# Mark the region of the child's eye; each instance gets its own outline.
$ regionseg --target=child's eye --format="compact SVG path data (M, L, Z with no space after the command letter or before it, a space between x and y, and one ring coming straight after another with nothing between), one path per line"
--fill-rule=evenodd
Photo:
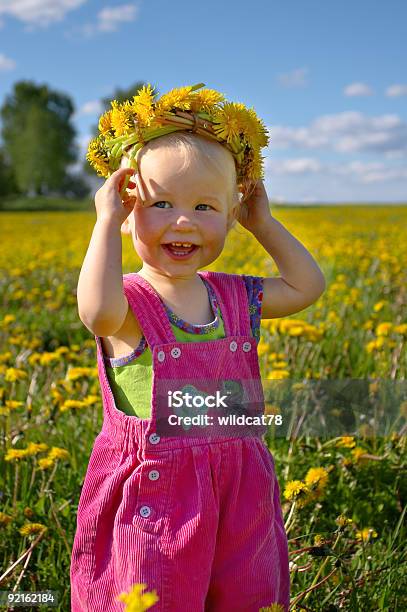
M207 206L209 208L213 208L209 205L205 204L199 204L196 206Z
M159 208L165 208L162 206L157 206L161 204L162 204L166 205L164 204L169 204L169 202L164 201L160 201L153 204L153 206L155 206Z

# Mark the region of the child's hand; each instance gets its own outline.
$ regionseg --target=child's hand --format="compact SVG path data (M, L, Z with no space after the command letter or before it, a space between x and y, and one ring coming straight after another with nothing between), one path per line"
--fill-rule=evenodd
M238 216L237 217L238 222L249 231L255 234L258 228L263 226L267 219L271 218L271 215L268 196L262 180L259 178L252 193L248 199L241 203Z
M120 226L130 214L135 206L143 206L137 187L138 183L129 181L127 187L124 191L124 198L120 195L125 183L127 176L131 176L135 171L131 168L119 168L109 177L95 195L95 204L97 215L97 219L112 220L116 220Z

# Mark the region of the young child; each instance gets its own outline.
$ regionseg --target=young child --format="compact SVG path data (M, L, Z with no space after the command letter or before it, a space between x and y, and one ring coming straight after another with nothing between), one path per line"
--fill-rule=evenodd
M220 390L222 381L232 381L242 392L239 397L258 399L261 383L257 353L260 319L290 315L313 303L324 290L324 276L307 250L272 217L261 176L260 148L266 144L260 121L242 105L220 105L221 95L210 89L195 93L201 85L172 91L155 103L150 86L119 108L116 102L98 123L104 136L90 146L90 161L108 179L95 196L97 219L78 282L79 317L95 336L104 412L103 428L95 440L80 498L71 564L71 612L120 611L125 605L116 598L139 582L159 596L153 612L255 612L274 603L288 611L290 590L288 551L273 457L259 434L238 435L235 429L222 428L222 436L186 428L160 429L165 413L162 389L192 388L198 396L209 380ZM282 277L266 278L201 270L221 256L227 234L236 220L253 234L274 259ZM122 275L121 231L131 235L134 247L143 264L139 272Z

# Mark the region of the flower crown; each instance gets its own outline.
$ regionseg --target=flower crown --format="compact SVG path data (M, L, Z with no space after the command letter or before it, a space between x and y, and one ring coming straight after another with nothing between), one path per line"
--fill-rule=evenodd
M270 143L267 129L253 110L240 103L226 102L224 95L212 89L203 88L204 84L200 83L196 85L175 88L164 94L157 101L151 85L143 86L133 98L120 103L115 100L111 101L112 108L104 113L99 120L99 135L90 141L86 158L99 176L109 177L119 167L123 154L129 158L129 166L137 170L136 154L148 141L176 131L185 131L196 133L218 142L231 152L235 160L237 183L244 199L248 198L259 178L264 178L263 159L259 151ZM125 188L130 177L126 181Z

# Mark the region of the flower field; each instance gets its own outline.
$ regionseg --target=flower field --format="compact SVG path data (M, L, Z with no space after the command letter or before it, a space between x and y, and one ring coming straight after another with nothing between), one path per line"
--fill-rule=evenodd
M406 610L406 527L407 305L407 206L333 207L271 210L278 220L310 251L326 276L326 290L314 305L287 318L263 320L258 350L266 401L266 415L281 415L285 428L272 425L265 439L274 455L289 543L291 578L291 610L341 611ZM95 340L77 316L76 290L79 273L96 217L90 212L1 212L0 415L0 591L31 591L50 590L58 592L58 610L69 611L69 565L79 496L93 442L102 425L102 404L97 374ZM280 275L275 263L251 234L238 225L230 232L222 255L208 269L233 273L266 276ZM156 601L135 587L134 593L122 598L127 610L146 610ZM128 236L123 236L123 272L138 271L141 265ZM272 602L263 611L281 612ZM348 381L346 392L341 390L341 381Z

